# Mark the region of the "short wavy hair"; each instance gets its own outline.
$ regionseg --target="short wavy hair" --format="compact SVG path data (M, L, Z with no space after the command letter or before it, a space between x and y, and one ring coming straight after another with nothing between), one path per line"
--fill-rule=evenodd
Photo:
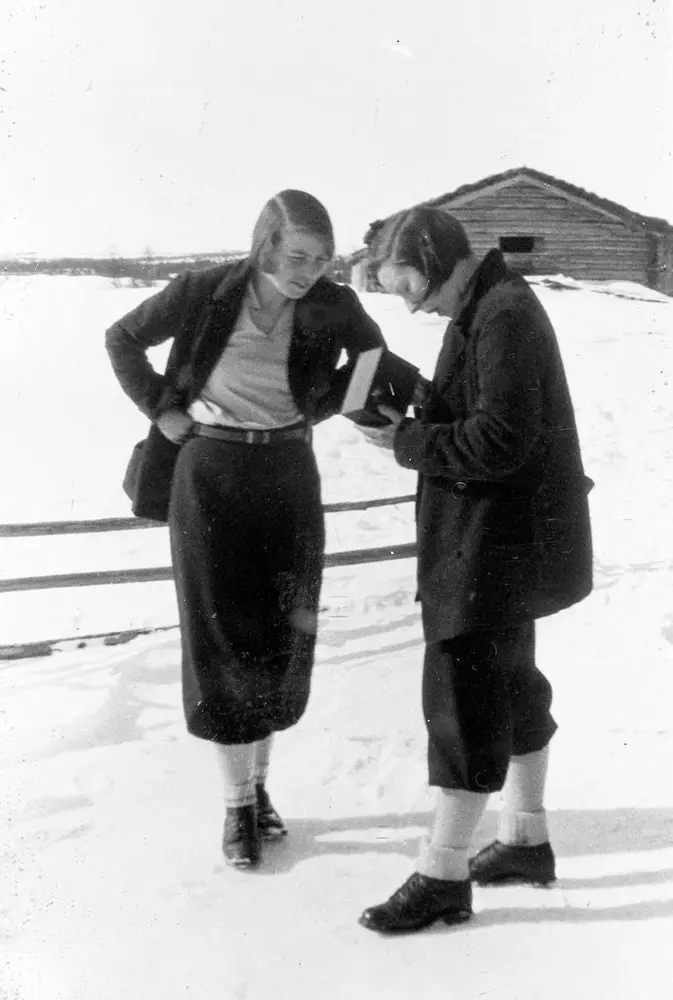
M250 255L251 263L264 269L270 252L280 244L285 229L289 226L300 229L323 240L330 259L334 256L335 244L332 222L326 209L320 201L310 194L300 190L286 189L273 196L265 205L254 227Z
M463 226L456 217L442 209L429 206L418 206L395 214L387 219L372 232L372 226L366 235L370 238L370 265L376 273L384 263L412 267L421 273L427 281L427 295L433 294L448 280L459 261L470 257L472 253L470 241Z

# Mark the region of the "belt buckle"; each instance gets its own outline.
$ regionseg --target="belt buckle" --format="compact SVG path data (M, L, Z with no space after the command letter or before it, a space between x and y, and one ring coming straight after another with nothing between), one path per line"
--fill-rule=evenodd
M269 431L257 430L247 430L245 433L245 440L247 444L268 444L271 440L271 434Z

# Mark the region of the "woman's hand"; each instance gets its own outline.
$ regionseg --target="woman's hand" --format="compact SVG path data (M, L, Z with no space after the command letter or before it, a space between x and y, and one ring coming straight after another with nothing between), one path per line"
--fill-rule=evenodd
M412 406L419 407L423 405L429 393L431 382L420 375L419 375L415 385L411 403Z
M180 410L172 409L165 412L158 417L156 421L157 426L163 435L175 444L181 444L187 440L194 422L190 416Z
M382 404L378 406L379 412L388 419L390 423L381 427L369 427L365 425L356 425L370 443L378 447L389 450L393 450L394 446L394 441L397 429L403 418L403 417L398 411L391 407Z

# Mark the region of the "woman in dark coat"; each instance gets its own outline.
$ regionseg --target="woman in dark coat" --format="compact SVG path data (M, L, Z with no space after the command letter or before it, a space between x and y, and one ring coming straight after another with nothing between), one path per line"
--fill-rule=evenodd
M107 330L107 348L121 387L154 423L144 450L133 510L140 516L168 519L181 625L184 710L189 733L217 744L224 773L227 811L222 845L227 862L242 868L259 861L259 838L285 834L285 828L264 788L272 735L299 721L308 701L323 562L324 530L319 478L311 445L311 425L338 412L352 368L360 351L384 344L379 329L364 312L355 293L323 276L335 251L332 226L324 206L305 192L286 190L268 201L255 227L250 257L241 263L182 275ZM165 376L159 375L148 362L146 351L170 338L174 338ZM349 363L337 367L343 350Z
M387 291L402 296L410 309L452 317L424 403L411 420L382 407L391 424L380 430L363 430L374 444L393 449L398 463L419 473L417 508L419 594L426 643L422 699L428 734L429 783L439 788L431 836L413 875L386 903L367 909L360 920L369 929L387 931L419 929L440 917L451 924L471 915L471 880L488 884L512 877L546 884L555 877L555 859L549 842L543 798L549 743L556 727L550 714L551 686L535 664L534 621L582 600L592 588L592 556L587 494L590 481L584 476L573 408L554 331L548 316L525 280L508 269L496 249L479 262L459 221L441 209L422 207L391 217L377 236L373 248L379 281ZM489 796L504 788L497 840L468 862L468 848Z

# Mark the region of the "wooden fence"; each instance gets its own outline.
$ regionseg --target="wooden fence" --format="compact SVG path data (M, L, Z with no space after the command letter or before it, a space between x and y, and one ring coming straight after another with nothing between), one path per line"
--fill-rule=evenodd
M114 584L145 583L170 580L173 574L171 566L159 566L19 577L0 580L0 593L101 586ZM130 517L93 520L81 520L21 523L0 525L0 538L17 538L110 532L133 530L151 530L166 527L163 523ZM325 558L325 567L331 567L409 558L416 554L416 543L403 544L328 553ZM16 658L20 649L36 649L70 641L98 638L121 642L136 635L153 631L153 627L92 636L73 636L35 644L25 643L15 647L10 646L0 647L0 658ZM354 511L414 502L413 494L393 497L327 504L323 508L326 514Z

